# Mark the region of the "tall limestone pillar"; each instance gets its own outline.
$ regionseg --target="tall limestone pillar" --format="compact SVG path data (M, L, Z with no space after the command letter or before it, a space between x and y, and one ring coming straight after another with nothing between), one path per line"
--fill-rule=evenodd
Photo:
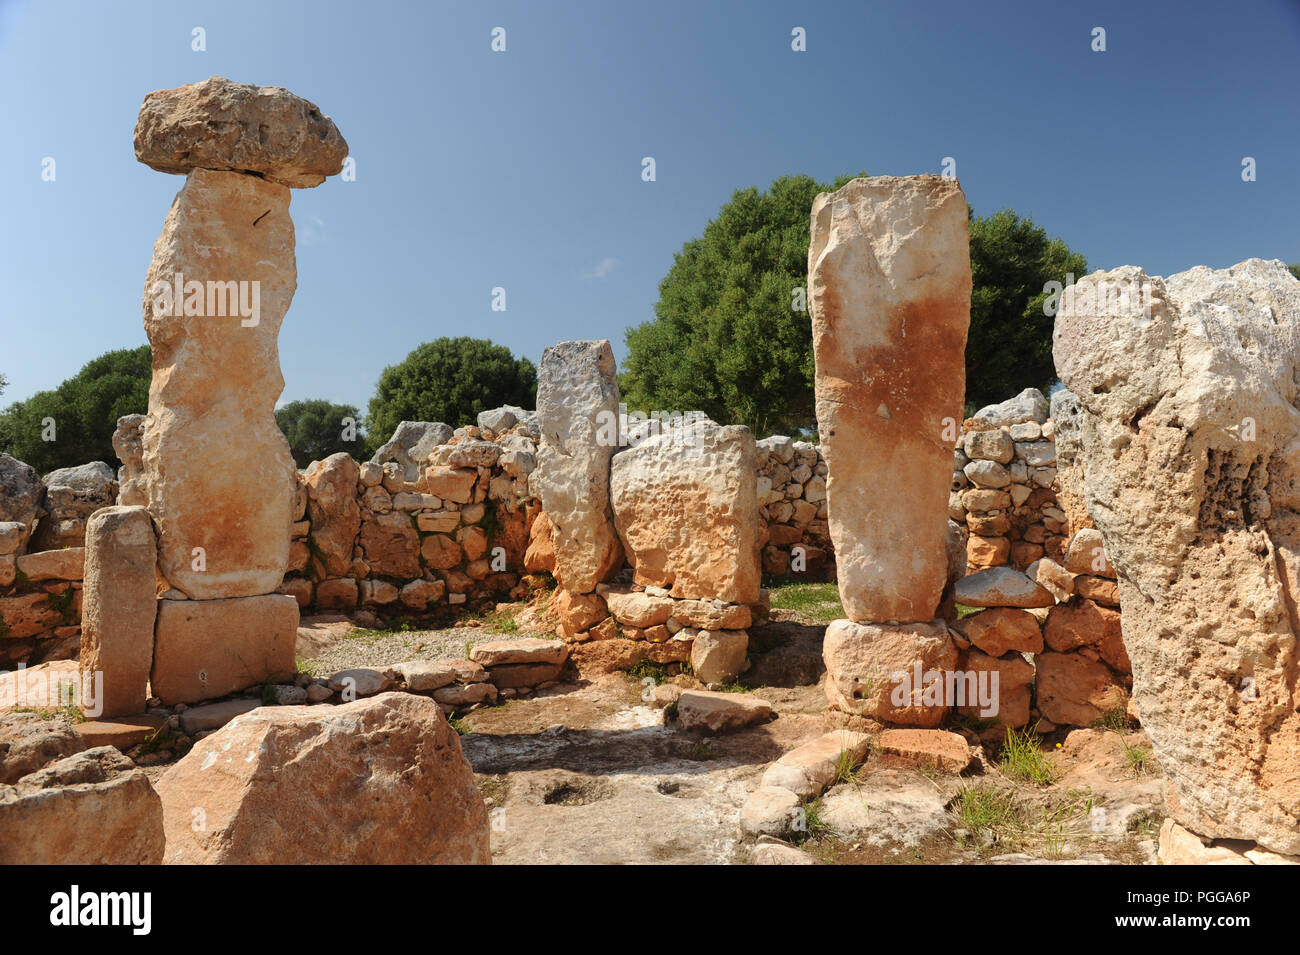
M554 575L560 587L556 600L561 635L567 639L590 639L587 632L608 619L607 607L595 588L623 565L623 549L614 524L610 501L611 458L618 449L619 397L614 356L608 340L561 342L545 349L538 370L537 406L540 434L537 468L532 476L552 530L555 559Z
M274 405L284 387L278 360L278 333L297 286L293 228L289 213L290 188L313 187L340 170L348 148L332 121L311 103L280 88L249 86L214 77L204 82L147 95L135 131L136 158L159 171L186 175L157 240L144 291L144 323L152 348L153 370L147 418L142 429L144 482L158 538L158 566L166 591L158 614L153 666L154 693L167 703L188 702L293 673L297 607L293 597L276 594L287 565L296 476L289 448L274 419ZM255 601L244 609L231 601Z
M844 708L894 722L936 726L948 708L893 701L891 675L921 662L925 670L952 669L957 654L942 620L934 620L947 578L946 521L953 441L963 415L965 349L971 294L967 204L956 180L926 176L859 178L813 202L809 259L809 299L816 366L816 405L821 443L829 471L827 486L830 532L835 550L841 599L849 619L831 623L824 643L830 701Z

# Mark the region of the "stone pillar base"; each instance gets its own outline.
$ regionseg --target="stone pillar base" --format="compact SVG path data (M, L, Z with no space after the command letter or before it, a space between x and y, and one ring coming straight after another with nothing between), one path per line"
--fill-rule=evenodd
M924 693L928 674L954 671L959 654L942 618L923 623L860 623L842 619L830 622L824 639L823 655L827 670L826 691L831 705L842 710L897 725L931 728L939 726L952 708L945 695L937 705L929 705L932 696ZM922 676L921 686L915 686L918 665Z
M152 693L166 705L190 703L217 698L270 680L277 681L292 678L296 670L295 645L299 614L298 602L291 596L280 593L256 596L208 600L159 600L151 680Z

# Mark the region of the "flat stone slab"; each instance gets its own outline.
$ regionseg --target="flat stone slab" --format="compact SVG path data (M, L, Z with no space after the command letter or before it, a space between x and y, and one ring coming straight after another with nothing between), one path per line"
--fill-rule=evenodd
M133 137L137 160L160 172L182 174L196 168L256 173L272 181L298 188L318 186L327 176L339 173L349 148L333 122L312 103L280 87L267 87L236 83L217 75L201 82L149 93L142 104Z
M464 668L455 666L456 661L449 662L438 660L432 661L418 660L399 664L389 670L407 684L409 690L415 692L430 692L457 681L459 673L463 672ZM458 661L465 664L470 661Z
M180 716L181 729L188 735L218 729L238 716L256 709L263 704L258 699L235 699L188 708Z
M954 597L958 604L975 607L1003 607L1034 608L1051 606L1057 601L1050 592L1024 574L1008 567L992 567L959 579L954 585Z
M970 748L965 739L956 733L940 730L918 729L885 730L879 735L876 745L882 753L903 757L912 762L951 773L960 773L968 767L973 758Z
M562 642L537 638L524 638L516 640L493 641L477 645L470 652L470 660L485 667L492 667L508 664L534 663L561 664L566 660L570 649L568 644Z
M73 730L85 740L87 747L111 746L124 750L146 741L168 722L162 715L142 714L132 716L122 716L109 720L90 720L73 724Z
M866 757L872 739L868 734L845 730L835 730L828 733L785 754L765 771L760 785L782 787L805 799L816 797L835 781L841 767L846 764L853 769Z
M744 694L717 692L701 690L684 690L677 699L677 718L679 727L686 730L703 729L715 733L733 731L770 718L772 711L771 705L765 700Z

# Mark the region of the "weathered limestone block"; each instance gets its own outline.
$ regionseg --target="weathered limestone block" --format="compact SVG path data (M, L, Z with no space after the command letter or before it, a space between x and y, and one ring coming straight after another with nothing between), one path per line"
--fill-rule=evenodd
M91 687L95 672L102 673L102 695L94 702L100 718L143 713L146 707L147 687L153 658L154 626L157 607L155 570L157 559L156 537L147 509L140 506L115 506L103 508L90 517L87 530L80 663L83 687ZM81 700L83 710L87 709L87 700Z
M151 678L152 693L166 705L213 699L270 680L288 679L295 675L295 645L299 616L298 601L285 593L217 600L159 600Z
M829 521L843 606L851 620L927 622L934 617L946 579L946 518L954 435L944 436L962 417L965 384L964 357L971 294L966 201L957 181L929 175L903 178L877 177L853 180L835 193L819 195L813 205L809 271L809 299L816 364L816 405L823 452L828 468Z
M18 545L12 552L22 554L26 552L27 545L40 514L45 487L35 469L5 453L0 453L0 523L18 523L22 528Z
M942 674L955 668L959 652L950 637L945 622L941 619L926 623L877 624L835 620L828 626L823 645L823 654L827 669L826 690L831 704L842 710L896 724L929 728L938 727L950 710L950 700L927 701L924 695L926 675L931 673ZM915 671L918 664L922 674L922 685L916 686Z
M302 864L338 859L361 864L489 864L489 818L458 737L432 699L391 692L336 706L266 706L238 717L201 741L159 781L168 863L235 864ZM205 827L192 825L195 809L203 809Z
M747 427L722 427L702 416L683 422L613 456L609 487L615 523L638 584L670 588L673 596L686 599L716 598L736 604L757 601L761 575L756 486L756 457L754 437Z
M146 416L142 414L131 414L119 418L111 440L116 455L122 463L117 472L118 488L117 504L124 506L148 506L148 495L144 472L142 434Z
M1055 325L1054 356L1062 381L1079 401L1078 456L1084 460L1086 504L1118 577L1124 643L1132 662L1134 703L1173 793L1174 819L1210 838L1250 839L1277 853L1300 854L1300 714L1297 710L1300 554L1300 285L1281 262L1250 259L1223 271L1199 267L1161 280L1131 266L1087 276L1064 296Z
M610 460L618 446L618 391L615 362L608 340L563 342L545 349L538 371L537 407L541 437L536 470L529 476L551 523L555 558L554 575L562 587L575 593L589 593L622 564L623 553L610 508Z
M44 503L46 514L39 522L32 539L32 550L46 550L83 546L87 519L96 509L114 504L118 493L118 487L113 470L105 462L92 462L74 467L57 469L45 475L46 495Z
M288 445L274 418L274 405L283 387L276 337L297 285L293 226L288 213L289 188L253 176L196 169L188 176L167 217L145 283L145 326L152 348L153 375L143 441L149 507L159 534L160 568L170 585L196 600L272 593L280 584L287 562L297 475ZM175 283L196 284L176 297ZM196 569L195 548L202 548L202 569Z
M113 746L101 746L68 756L20 779L15 785L0 785L0 865L137 865L162 863L164 851L163 805L145 773Z
M695 677L708 686L732 682L745 669L748 649L748 632L744 630L697 630L685 627L681 633L692 639L690 658Z
M381 466L390 461L396 462L401 468L406 481L413 483L419 480L421 468L434 449L450 440L454 430L445 423L401 421L388 442L381 446L370 461Z
M359 542L366 561L374 574L407 580L420 577L420 539L416 528L412 526L409 515L400 511L379 515L362 523Z
M339 576L348 573L361 524L360 506L357 501L356 491L359 478L359 465L347 452L340 452L329 456L325 460L313 462L303 475L308 494L308 512L311 524L311 538L313 556L321 576ZM405 515L401 515L402 521L414 537L414 531Z
M340 172L349 148L333 122L312 103L283 89L236 83L217 75L204 81L148 94L141 106L134 137L136 159L161 172L184 174L198 168L253 173L284 186L311 187L321 184L326 177Z

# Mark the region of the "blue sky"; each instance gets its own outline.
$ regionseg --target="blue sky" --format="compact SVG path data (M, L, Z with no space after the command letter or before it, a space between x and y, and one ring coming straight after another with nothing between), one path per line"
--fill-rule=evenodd
M140 299L154 241L181 180L135 162L131 134L144 94L220 74L241 82L283 86L315 102L336 121L356 160L357 179L294 192L291 209L298 231L299 289L280 336L286 400L317 396L365 407L379 373L420 343L446 334L488 337L537 361L544 346L562 339L608 337L622 358L624 328L652 318L659 283L684 241L698 234L734 190L800 172L825 180L864 169L874 174L937 172L948 155L977 214L1012 206L1085 254L1094 269L1134 263L1161 275L1201 264L1222 267L1251 256L1300 260L1300 0L1073 3L1026 2L633 3L147 2L0 2L0 101L5 122L0 161L0 372L11 380L1 404L53 387L103 351L144 344ZM489 310L494 286L507 289L507 312ZM507 52L491 51L491 30L505 27ZM791 51L792 28L806 29L807 52ZM1257 160L1257 182L1241 181L1244 156ZM657 181L640 179L644 156L656 159ZM1097 25L1107 30L1104 54L1089 48ZM190 49L195 26L206 30L206 52ZM41 162L55 158L57 180L42 182Z

